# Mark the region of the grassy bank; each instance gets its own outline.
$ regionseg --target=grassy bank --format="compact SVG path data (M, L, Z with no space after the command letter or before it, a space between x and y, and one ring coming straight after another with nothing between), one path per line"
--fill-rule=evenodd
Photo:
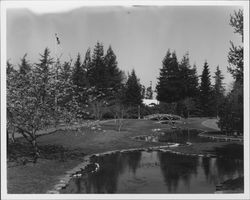
M8 184L8 193L44 193L55 185L58 181L59 176L74 167L82 161L85 154L101 153L106 151L154 146L161 145L163 143L153 143L133 140L131 137L139 135L150 135L153 133L152 129L160 128L161 129L169 129L169 125L156 123L155 121L143 120L125 120L122 128L119 133L113 121L111 121L101 124L100 130L97 129L93 130L83 128L76 131L57 131L51 134L44 135L39 137L38 140L41 150L41 154L42 158L35 164L28 162L24 165L22 165L22 161L18 161L18 157L22 157L29 153L29 148L23 148L27 145L24 140L20 138L19 141L22 145L17 148L15 152L10 152L7 172ZM210 142L208 143L198 143L191 146L174 148L177 151L183 152L198 153L196 154L204 153L229 143L230 142ZM181 127L201 129L209 131L215 131L202 125L202 123L206 118L193 118L179 124L177 125ZM19 149L24 149L22 153L20 153Z

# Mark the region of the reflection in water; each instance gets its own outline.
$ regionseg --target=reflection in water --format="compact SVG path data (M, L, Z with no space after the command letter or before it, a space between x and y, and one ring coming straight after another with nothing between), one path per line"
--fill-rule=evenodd
M195 175L197 172L198 158L196 157L178 155L170 153L159 153L159 158L161 165L161 170L164 177L164 180L168 188L168 192L176 192L178 185L181 179L182 180L188 188L190 186L190 182L191 176Z
M157 135L143 136L139 136L135 137L135 139L150 142L161 142L176 143L185 144L186 142L197 143L203 142L207 142L211 141L211 139L198 136L198 135L200 132L199 130L193 129L179 129L175 130L169 130L165 132L159 133Z
M137 152L122 153L118 153L92 158L92 162L97 162L100 164L100 168L99 172L86 174L79 178L71 179L69 186L61 191L63 193L212 193L215 191L216 185L229 179L243 176L243 160L239 158L220 157L216 158L195 157L182 155L178 155L167 152L164 153L155 151L149 152L141 151L143 152L135 151Z
M206 176L206 180L210 179L209 178L210 172L210 166L211 168L210 163L211 158L206 157L205 156L202 160L201 164L203 168L205 176Z
M134 154L125 154L126 158L127 157L129 169L130 168L134 174L136 173L136 169L137 169L140 163L141 157L141 152L139 151L137 152L132 153Z
M115 193L117 189L117 185L118 177L120 173L123 173L126 162L121 158L121 154L112 154L107 156L97 157L93 159L92 158L93 162L98 162L101 167L99 171L97 173L93 173L90 179L89 180L90 188L85 192L90 193Z

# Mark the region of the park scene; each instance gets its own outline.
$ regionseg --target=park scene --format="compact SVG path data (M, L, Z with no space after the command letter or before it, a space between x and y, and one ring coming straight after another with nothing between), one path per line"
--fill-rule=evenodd
M244 136L243 49L243 9L236 7L173 7L130 7L80 8L62 13L47 13L39 14L34 11L10 8L7 12L7 23L6 104L7 194L98 194L102 193L115 194L203 194L244 193ZM205 13L219 17L211 24ZM204 36L203 31L212 30ZM168 41L161 39L171 37ZM169 28L165 35L165 27Z

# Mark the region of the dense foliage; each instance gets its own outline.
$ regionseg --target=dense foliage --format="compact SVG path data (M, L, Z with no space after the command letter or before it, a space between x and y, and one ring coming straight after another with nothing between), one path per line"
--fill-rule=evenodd
M162 63L162 68L160 69L160 73L157 84L156 88L157 94L157 99L161 102L162 106L166 108L166 112L177 113L175 114L183 115L187 117L191 112L195 113L199 110L198 103L198 99L197 98L199 94L198 82L198 78L196 70L196 66L192 67L190 66L188 53L182 58L181 62L178 62L175 52L171 53L169 49Z
M170 103L178 101L182 98L182 86L181 88L182 83L180 75L180 71L175 51L171 53L169 49L166 55L162 62L162 67L160 70L160 75L158 79L158 83L156 87L157 93L157 99L162 102Z
M211 78L209 66L206 60L204 64L202 73L200 77L200 84L199 81L199 77L197 74L196 65L191 67L188 53L184 55L180 62L177 60L175 52L171 53L169 49L162 63L162 67L159 74L157 86L156 85L157 98L160 102L161 106L161 111L165 109L165 113L171 113L180 115L184 117L195 116L218 116L218 110L224 99L224 95L223 76L219 67L217 67L214 78L214 86L211 82Z
M228 134L236 133L239 134L243 134L243 130L244 128L243 124L244 118L244 111L243 104L244 106L243 98L244 100L243 87L243 62L244 64L243 55L243 46L235 46L231 41L231 47L228 54L228 60L229 64L228 71L231 73L235 80L233 86L233 88L226 97L222 105L219 110L219 126L222 130ZM240 10L231 15L230 24L234 29L235 33L240 34L243 43L243 10Z
M141 90L141 85L135 73L135 70L132 70L131 74L128 75L128 78L126 83L125 86L123 102L126 106L128 109L128 113L134 118L139 117L140 107L142 103L142 98L143 98Z
M202 113L205 117L206 115L211 116L212 114L211 107L212 107L211 103L212 93L212 88L211 84L210 75L209 67L207 63L208 62L205 62L203 68L202 74L201 77L200 94L200 100L201 108L203 113Z
M90 49L87 50L83 62L79 53L76 59L72 64L72 60L61 63L59 59L52 58L49 50L47 47L40 56L39 62L32 64L27 61L26 53L17 67L15 67L9 62L7 62L7 107L8 133L18 131L31 143L34 148L34 156L38 157L39 153L36 141L38 131L44 128L52 125L56 125L61 122L66 123L86 118L90 118L101 119L109 114L113 118L122 118L125 114L125 105L136 106L140 105L142 101L140 95L141 91L140 84L133 70L126 83L124 74L118 67L115 54L110 46L104 56L103 44L97 43L95 47L92 56Z
M218 112L221 105L225 97L225 90L223 82L224 76L223 76L221 71L219 67L220 66L217 66L216 71L214 76L215 82L213 89L213 100L214 106L213 106L215 109L216 116L218 116Z

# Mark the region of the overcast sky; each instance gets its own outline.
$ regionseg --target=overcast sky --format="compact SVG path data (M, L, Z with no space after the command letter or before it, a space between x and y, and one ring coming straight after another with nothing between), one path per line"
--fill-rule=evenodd
M45 47L49 47L53 56L55 53L55 38L54 34L57 32L61 41L61 46L57 51L58 54L63 53L62 60L69 59L70 56L75 59L78 52L83 56L88 48L93 48L97 41L103 43L105 50L111 45L117 57L118 65L124 71L130 71L134 68L142 83L148 87L151 80L154 87L159 75L159 70L162 65L162 61L168 49L175 50L179 61L188 50L191 64L196 64L200 76L205 59L211 68L211 74L213 77L216 66L219 65L225 77L225 81L228 85L233 79L227 71L227 56L230 45L230 40L240 45L240 37L234 33L233 29L229 24L230 15L240 7L228 6L171 6L149 7L83 7L68 11L49 13L26 9L8 9L7 14L7 56L13 64L17 64L22 56L28 52L28 59L32 62L38 62L39 53L44 51Z

